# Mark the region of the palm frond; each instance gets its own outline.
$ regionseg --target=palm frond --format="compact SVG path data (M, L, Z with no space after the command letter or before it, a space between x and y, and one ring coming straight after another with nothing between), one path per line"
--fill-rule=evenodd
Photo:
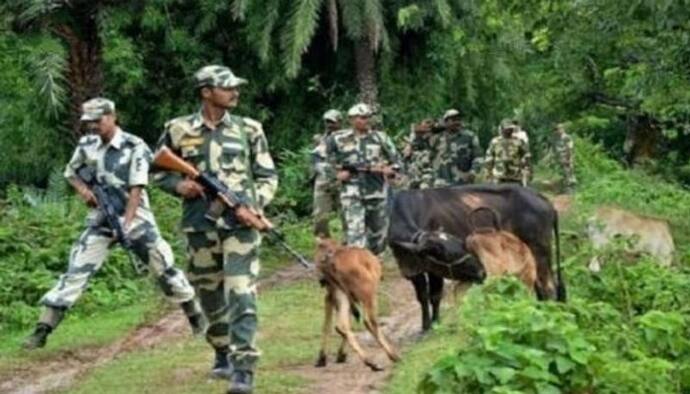
M23 25L28 25L53 12L68 4L68 1L64 0L27 0L22 6L18 18L18 22Z
M258 40L251 42L255 45L259 59L264 63L268 61L272 54L273 42L273 36L275 32L275 28L277 23L280 18L280 0L265 0L263 4L251 3L252 9L249 13L248 23L250 31L257 31ZM262 14L254 9L259 7L265 10Z
M244 20L246 16L246 12L249 6L250 6L251 0L233 0L231 8L232 13L233 17L237 20Z
M355 41L363 37L365 33L365 28L363 6L363 0L342 0L337 3L339 4L342 17L342 22L348 37L354 41Z
M34 85L40 101L43 105L43 110L53 118L57 118L60 113L65 107L67 101L65 72L67 68L66 54L63 47L58 43L54 43L48 48L42 48L34 52L29 58L29 65L31 69L31 74Z
M383 6L380 0L364 0L363 15L365 22L366 30L366 34L372 49L374 52L378 52L381 44L384 40L385 31L383 11ZM387 36L385 41L387 42Z
M301 64L301 57L306 51L312 41L319 19L319 13L323 0L297 0L281 35L281 45L284 56L283 60L286 71L287 77L295 77L299 71Z
M434 0L433 4L436 11L436 14L443 27L448 27L451 21L453 12L448 0Z

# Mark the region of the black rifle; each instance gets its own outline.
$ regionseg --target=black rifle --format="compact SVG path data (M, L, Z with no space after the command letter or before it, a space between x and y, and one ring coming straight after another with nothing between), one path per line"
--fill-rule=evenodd
M307 268L313 268L313 264L298 252L287 244L284 239L284 235L265 217L256 211L246 199L241 198L214 176L210 174L198 171L196 168L179 157L168 148L163 146L156 154L154 158L154 164L161 169L177 172L188 176L197 182L213 196L218 198L223 204L232 209L236 209L240 207L246 207L252 215L250 219L250 226L266 234L275 242L284 249L291 255L302 265Z
M88 186L96 198L97 202L97 208L101 213L107 227L111 230L116 241L127 253L127 255L136 272L141 273L147 268L133 257L133 246L131 240L127 238L121 225L118 219L125 214L126 203L120 191L98 182L95 169L83 165L77 172L77 177Z

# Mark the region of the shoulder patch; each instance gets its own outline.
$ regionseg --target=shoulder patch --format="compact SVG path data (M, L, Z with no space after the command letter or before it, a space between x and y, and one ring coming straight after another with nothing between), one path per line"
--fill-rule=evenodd
M242 123L253 132L263 132L263 128L261 123L251 118L247 117L243 117L242 119Z
M177 146L181 138L186 134L193 132L192 123L193 115L188 115L173 119L169 121L165 124L165 130L169 133L171 141L173 146Z

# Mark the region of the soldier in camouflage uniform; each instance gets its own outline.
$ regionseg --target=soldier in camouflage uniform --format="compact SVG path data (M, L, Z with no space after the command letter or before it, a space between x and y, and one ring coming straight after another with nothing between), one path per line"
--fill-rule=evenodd
M396 168L400 166L398 155L392 140L383 132L371 129L369 122L372 112L368 105L361 103L350 108L348 115L352 128L338 131L329 137L327 143L327 154L328 160L336 171L336 177L340 184L340 200L347 245L369 248L375 254L381 254L385 248L385 236L388 224L387 209L387 199L388 185L386 179L396 174Z
M328 137L334 132L341 128L342 116L341 112L333 109L324 113L323 118L325 125L325 133L314 135L314 141L315 147L312 151L312 168L314 181L313 200L314 234L323 237L330 237L329 222L329 214L337 210L338 202L338 187L334 180L335 176L331 167L329 166L326 155L326 142Z
M408 187L411 189L424 189L432 187L434 182L433 153L433 146L436 139L436 134L431 134L435 122L431 119L426 119L418 124L412 126L410 135L406 144L403 150L403 160L408 177Z
M451 108L444 114L443 119L446 128L438 138L434 155L434 167L436 171L434 186L440 187L467 184L473 182L477 174L481 169L482 151L480 147L478 138L475 133L463 127L459 111Z
M256 282L259 271L258 249L260 242L260 234L250 226L247 209L230 210L218 201L205 194L201 185L176 173L160 172L155 175L158 185L167 192L183 198L182 229L186 236L190 263L188 275L196 290L209 325L206 337L216 354L212 372L215 377L230 378L228 393L250 393L253 389L255 365L260 354L255 344L257 327ZM195 73L197 91L201 101L200 111L168 121L158 146L165 145L199 170L214 175L243 201L241 207L251 206L260 211L272 200L278 184L278 178L261 123L249 118L233 115L229 111L236 107L239 96L239 87L247 81L237 77L226 66L205 66Z
M509 121L503 121L501 124L501 135L492 139L485 156L485 168L487 180L496 183L519 183L526 187L530 174L530 153L528 144L523 140L516 137L513 134L516 129L515 125Z
M172 302L181 304L194 327L199 331L202 317L194 301L194 291L183 272L174 267L173 254L169 245L160 235L144 189L148 182L148 172L152 155L147 145L139 138L120 129L116 123L115 104L111 101L101 97L84 102L81 120L96 135L87 135L81 138L63 174L85 202L92 207L87 217L87 226L71 249L68 271L61 275L57 283L41 300L44 308L33 334L24 343L24 348L31 349L44 346L48 335L57 327L67 310L73 306L86 288L90 279L102 266L108 254L108 250L115 242L113 231L107 224L103 215L97 208L96 196L76 174L83 168L93 171L98 182L102 184L114 202L113 206L121 217L123 230L132 244L132 250L156 277L167 298Z
M572 138L566 133L564 124L557 124L552 139L552 148L558 162L563 172L564 178L565 188L567 192L572 192L577 182L574 173L573 154L574 144Z

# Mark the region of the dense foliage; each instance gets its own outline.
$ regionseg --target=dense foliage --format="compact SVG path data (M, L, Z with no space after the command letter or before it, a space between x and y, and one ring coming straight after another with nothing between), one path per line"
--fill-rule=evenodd
M310 142L310 135L319 130L319 115L329 107L345 108L373 88L387 129L394 134L423 117L438 116L449 106L462 108L469 126L479 132L485 145L501 117L519 117L537 144L545 139L554 121L569 121L582 134L604 143L605 149L616 156L643 163L663 175L687 182L690 176L687 135L690 130L688 44L690 28L686 0L617 2L550 0L527 1L383 0L328 0L272 1L240 0L160 0L109 2L26 0L9 0L0 7L0 49L5 53L0 70L0 135L7 148L0 160L0 189L11 183L45 185L51 170L62 162L74 144L75 95L104 94L116 100L124 126L154 144L166 119L195 110L196 104L189 77L198 67L210 63L225 63L250 80L237 111L264 121L273 152L296 151Z

